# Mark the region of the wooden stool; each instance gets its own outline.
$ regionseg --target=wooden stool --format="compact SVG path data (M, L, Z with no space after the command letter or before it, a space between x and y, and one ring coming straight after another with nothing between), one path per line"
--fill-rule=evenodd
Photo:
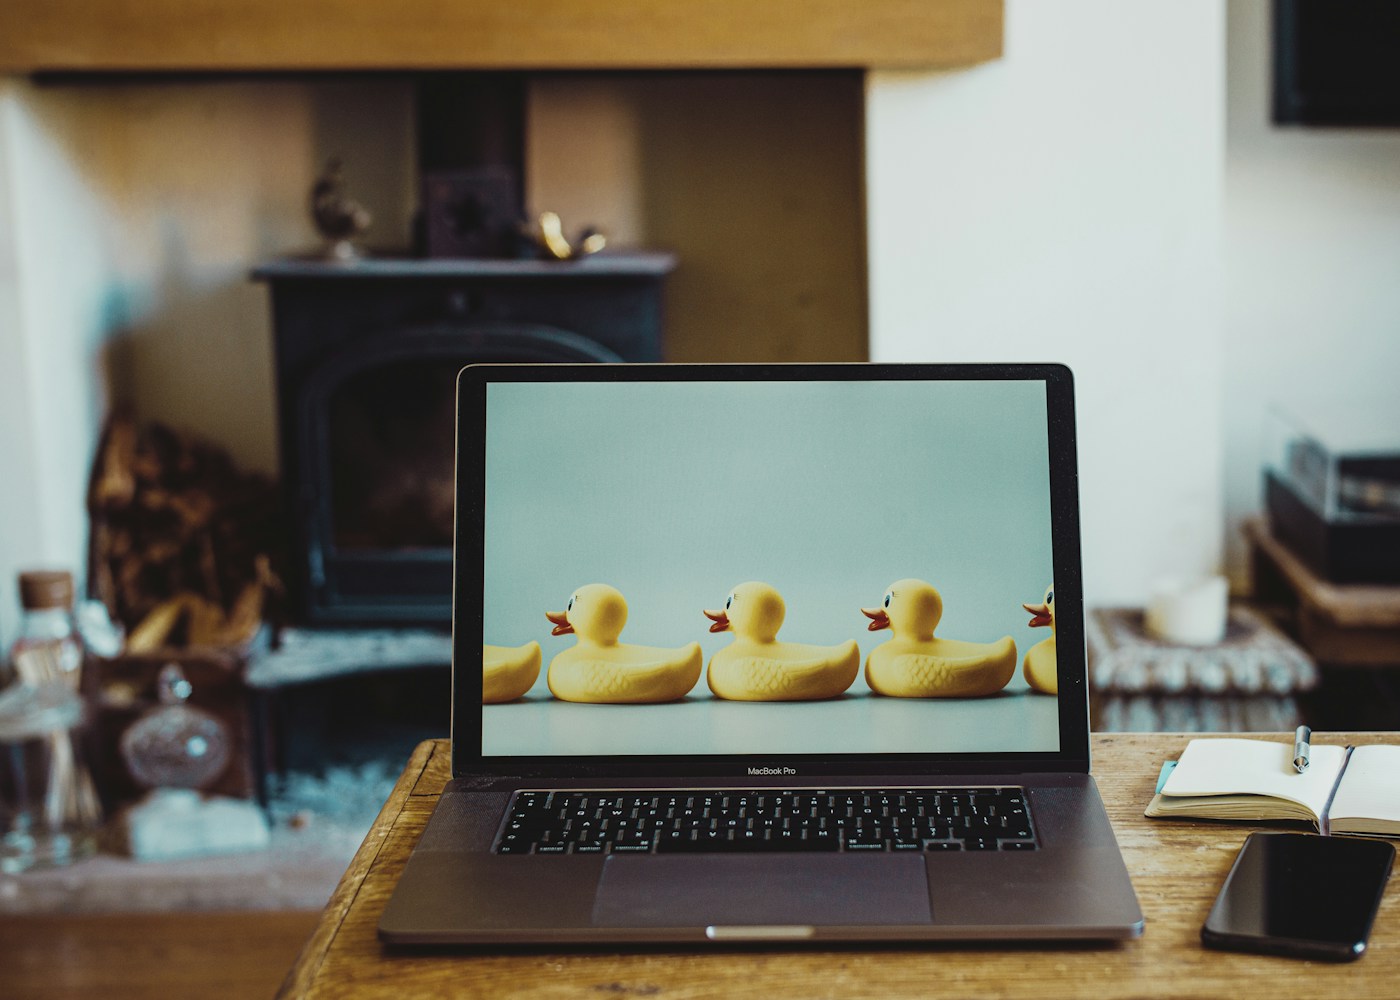
M1250 547L1255 598L1263 602L1281 604L1293 618L1300 642L1320 664L1367 667L1400 667L1400 586L1335 584L1321 579L1273 535L1264 521L1257 519L1246 522L1243 530Z

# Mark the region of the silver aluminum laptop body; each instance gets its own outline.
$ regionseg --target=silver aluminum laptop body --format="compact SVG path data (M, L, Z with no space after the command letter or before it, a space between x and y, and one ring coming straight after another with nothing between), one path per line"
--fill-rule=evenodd
M459 376L452 739L454 773L379 922L380 939L394 945L780 942L1134 938L1144 921L1089 769L1072 375L1057 365L477 365ZM1034 827L1034 850L789 853L498 853L508 808L519 790L570 790L923 789L1023 787ZM991 650L1003 635L1016 644L1014 675L999 690L952 698L934 689L893 694L868 659L891 633L868 630L892 580L932 583L943 599L935 637L978 644L955 648L970 670L993 669ZM551 634L580 586L606 582L626 597L621 643L643 647L642 660L681 665L690 642L700 644L705 670L685 696L658 703L582 694L568 683L569 651L588 637ZM769 659L858 643L861 674L838 696L744 701L730 685L757 665L732 631L710 632L712 614L743 581L764 581L781 592L787 610ZM541 645L540 673L520 698L483 704L484 643L529 652L530 641ZM1055 693L1045 693L1045 629L1030 629L1022 604L1039 604L1053 585ZM906 635L914 654L946 657L951 648ZM716 653L732 673L714 674Z

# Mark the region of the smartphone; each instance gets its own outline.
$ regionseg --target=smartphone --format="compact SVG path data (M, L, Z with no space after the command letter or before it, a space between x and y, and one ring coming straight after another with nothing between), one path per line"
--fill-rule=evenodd
M1201 930L1202 941L1207 947L1338 961L1354 960L1363 954L1395 856L1395 849L1388 841L1294 833L1254 833L1247 838Z

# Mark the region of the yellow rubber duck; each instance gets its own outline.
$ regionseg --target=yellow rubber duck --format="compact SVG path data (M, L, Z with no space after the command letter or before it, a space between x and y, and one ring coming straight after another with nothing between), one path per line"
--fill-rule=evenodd
M553 695L562 701L617 704L666 702L683 698L698 682L704 659L698 642L676 649L621 644L618 640L629 615L626 600L618 590L605 584L593 583L576 589L565 612L546 612L546 616L554 625L551 635L577 634L577 644L552 657L546 680Z
M483 644L483 703L490 704L513 701L523 696L534 684L538 678L542 661L541 647L538 642L532 641L518 647L507 647Z
M961 697L986 697L1002 690L1014 674L1017 660L1016 646L1009 635L989 645L934 637L944 608L940 592L929 583L913 578L894 582L886 592L881 609L860 609L870 620L869 631L892 629L890 640L874 648L867 659L865 676L871 690L883 695L910 698Z
M766 583L748 582L735 587L726 600L724 610L703 612L712 622L710 632L734 631L734 642L714 654L709 663L707 678L710 689L718 698L745 701L781 701L830 699L839 696L851 686L859 670L859 649L853 640L831 647L778 642L776 638L785 616L785 603L777 590Z
M1026 654L1023 667L1023 675L1033 690L1052 695L1058 693L1058 676L1055 629L1054 589L1053 584L1047 589L1040 605L1022 604L1023 608L1033 616L1028 625L1033 627L1050 626L1051 636L1031 647Z

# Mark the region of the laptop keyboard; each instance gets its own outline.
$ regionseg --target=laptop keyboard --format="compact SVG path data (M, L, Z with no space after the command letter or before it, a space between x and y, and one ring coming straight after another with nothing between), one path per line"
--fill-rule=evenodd
M501 854L887 851L1035 850L1036 842L1023 788L1014 787L959 787L955 788L782 790L560 791L534 790L516 792L494 849Z

